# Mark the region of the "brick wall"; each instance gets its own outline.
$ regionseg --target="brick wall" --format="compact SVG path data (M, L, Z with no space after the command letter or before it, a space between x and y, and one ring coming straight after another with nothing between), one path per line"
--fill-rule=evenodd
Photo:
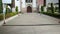
M43 5L44 4L44 0L37 0L38 5Z

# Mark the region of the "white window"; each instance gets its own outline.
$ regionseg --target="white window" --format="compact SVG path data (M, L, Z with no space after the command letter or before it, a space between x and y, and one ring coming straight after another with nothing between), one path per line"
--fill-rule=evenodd
M18 1L20 0L16 0Z

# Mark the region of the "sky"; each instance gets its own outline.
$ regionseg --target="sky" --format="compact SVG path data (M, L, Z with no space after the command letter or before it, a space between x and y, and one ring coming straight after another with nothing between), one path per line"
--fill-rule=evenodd
M40 4L40 5L44 3L44 0L38 0L38 4Z
M48 3L59 3L59 1L57 0L46 0L46 5L48 5Z
M54 3L58 3L60 1L56 0L46 0L46 2L50 3L48 2L52 3L53 2Z
M46 0L47 4L48 3L50 2L51 4L51 2L56 3L60 2L57 0ZM1 0L5 3L11 3L11 0ZM43 4L44 0L39 0L37 1L41 4Z
M56 0L46 0L46 4L49 3L58 3L60 1ZM38 0L39 5L40 4L43 4L44 2L44 0Z
M2 0L3 3L9 3L7 4L11 3L11 0Z

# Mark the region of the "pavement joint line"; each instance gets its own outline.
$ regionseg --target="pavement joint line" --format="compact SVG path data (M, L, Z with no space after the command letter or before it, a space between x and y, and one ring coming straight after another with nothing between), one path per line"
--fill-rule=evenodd
M36 24L34 25L1 25L4 26L47 26L56 25L60 25L60 24Z

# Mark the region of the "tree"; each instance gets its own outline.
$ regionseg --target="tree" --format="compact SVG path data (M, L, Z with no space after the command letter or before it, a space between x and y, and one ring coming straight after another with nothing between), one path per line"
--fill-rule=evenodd
M16 6L16 9L15 9L18 14L18 6Z
M54 10L53 3L51 3L51 12L54 13Z
M3 0L0 0L0 13L3 13L2 1Z
M60 0L59 1L59 14L60 12Z
M44 6L41 6L41 10L43 13L44 10Z

